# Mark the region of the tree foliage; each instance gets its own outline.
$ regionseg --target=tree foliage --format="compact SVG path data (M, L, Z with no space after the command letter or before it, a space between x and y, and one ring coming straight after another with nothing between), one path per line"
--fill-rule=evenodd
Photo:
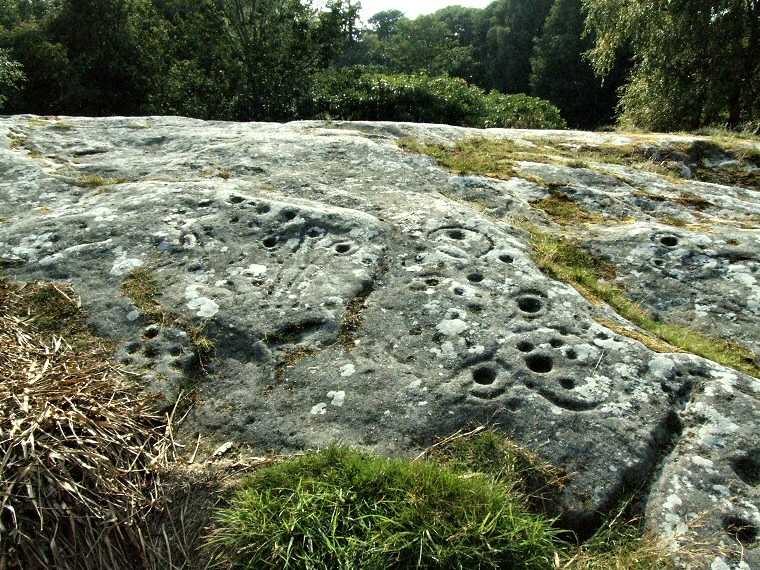
M597 72L603 75L609 71L619 49L629 44L633 53L634 65L631 78L622 95L623 122L650 129L665 130L692 128L709 124L725 124L737 126L744 122L760 120L760 0L584 0L589 14L585 29L596 38L590 56Z
M379 12L370 17L368 21L370 28L376 35L380 41L388 41L396 32L398 24L401 20L405 18L404 13L399 10L393 9Z
M441 75L462 76L474 64L471 47L461 45L446 24L430 16L420 16L414 20L402 19L397 23L395 32L389 39L384 53L385 65L391 72L410 73L422 71L432 75Z
M0 110L2 110L6 100L12 92L24 79L24 75L21 69L21 65L17 62L13 61L5 50L0 49Z
M530 59L533 52L534 41L540 34L553 0L497 0L488 6L484 11L486 29L479 56L485 67L485 88L498 90L505 93L530 93Z
M537 41L532 59L531 86L534 95L547 99L562 109L563 115L572 127L588 128L613 122L618 90L622 82L622 75L628 67L619 62L612 68L616 71L603 81L596 76L591 64L583 54L593 47L593 39L588 35L584 36L585 14L581 0L555 0L545 23L542 35Z
M432 121L485 126L558 126L562 121L554 107L529 97L509 97L484 91L501 85L512 91L527 90L526 70L533 36L544 18L533 10L553 0L529 0L526 8L521 0L498 0L487 10L453 7L411 20L392 10L373 15L366 29L358 26L359 3L353 0L69 0L0 0L0 49L4 49L0 96L7 97L7 111L46 114L172 114L224 120L289 120L326 114L367 118ZM488 51L496 29L508 40ZM358 64L375 68L375 72L340 69ZM19 68L26 73L25 82L19 82Z

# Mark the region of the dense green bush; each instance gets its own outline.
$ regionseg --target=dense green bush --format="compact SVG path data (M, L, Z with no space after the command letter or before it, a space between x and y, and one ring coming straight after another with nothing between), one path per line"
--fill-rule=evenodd
M519 93L507 95L494 91L485 96L486 110L483 120L483 127L547 129L551 128L558 129L566 129L566 122L561 116L558 108L549 101Z
M426 75L384 74L362 67L354 67L323 75L311 95L302 105L302 115L315 117L326 116L348 120L378 120L441 123L464 126L480 127L535 128L562 128L566 126L556 107L546 101L521 94L509 95L493 92L489 94L461 79L448 77L431 77Z

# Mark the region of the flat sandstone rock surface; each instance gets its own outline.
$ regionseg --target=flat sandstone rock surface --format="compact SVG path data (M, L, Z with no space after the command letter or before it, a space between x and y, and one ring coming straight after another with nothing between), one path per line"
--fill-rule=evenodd
M566 524L586 534L631 491L639 491L646 500L647 525L677 546L704 545L705 557L678 556L683 568L760 568L760 379L687 352L655 352L637 340L638 329L604 303L591 303L575 289L542 273L534 261L529 227L575 241L616 268L611 281L655 318L742 345L757 359L760 354L760 192L752 184L758 166L740 157L760 154L757 143L733 141L738 150L712 143L695 159L692 150L707 143L701 137L465 129L435 125L305 122L285 124L242 124L159 117L90 119L19 116L0 118L0 258L4 278L65 281L76 287L97 331L114 341L119 359L170 407L182 389L197 384L197 398L182 429L212 442L248 445L255 453L296 451L340 441L407 456L472 423L490 423L566 471L569 483L553 508ZM505 180L445 170L429 157L400 149L400 138L450 145L472 136L494 138L536 150L515 161L514 176ZM155 324L122 288L135 275L155 281L161 308L175 318ZM592 149L644 148L642 164L604 161ZM573 203L584 219L559 219L538 206L559 195ZM198 362L192 339L199 326L215 347L215 358ZM731 171L750 184L727 184L719 175ZM714 172L717 182L696 180L697 169Z

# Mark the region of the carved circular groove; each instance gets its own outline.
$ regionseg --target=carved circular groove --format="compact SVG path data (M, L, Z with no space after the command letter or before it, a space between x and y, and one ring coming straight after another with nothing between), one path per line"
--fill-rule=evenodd
M574 379L568 378L563 378L558 381L561 387L568 390L575 388L576 384Z
M150 339L155 338L159 333L159 327L156 325L152 325L147 327L146 327L143 332L143 336Z
M530 342L526 341L520 341L516 346L517 350L518 350L525 353L530 352L534 349L534 345Z
M571 348L568 348L565 353L565 355L568 359L573 360L577 359L578 355L575 349Z
M465 291L464 288L460 287L457 287L453 289L454 294L459 296L464 295Z
M429 286L434 287L438 285L439 284L439 280L435 278L429 278L425 280L425 283Z
M340 243L335 246L335 251L340 254L346 253L350 251L351 247L351 245L347 243Z
M295 211L291 210L287 210L283 212L283 216L285 220L289 221L294 219L295 217L296 219L297 214Z
M471 282L478 283L483 281L484 280L484 276L482 274L478 273L472 273L467 276L467 279Z
M542 309L543 305L542 301L538 298L533 296L524 296L517 299L517 306L521 311L529 314L533 314L538 313Z
M482 366L473 370L473 381L478 384L483 385L489 385L494 383L496 379L497 375L497 371L493 367L487 366Z
M501 261L505 263L510 264L514 262L514 257L508 254L502 254L497 258Z
M553 367L553 362L550 356L540 354L532 354L525 357L525 362L527 366L531 371L542 374L550 372Z
M666 246L667 247L674 247L679 244L679 239L674 236L664 236L660 238L660 242L661 244Z
M244 198L239 196L232 196L229 198L229 202L233 204L238 204L244 201Z
M273 248L277 245L278 240L276 236L269 236L262 241L262 244L267 248Z
M493 240L486 235L478 231L466 228L458 227L448 227L434 230L429 234L431 238L436 244L436 249L441 253L455 259L465 260L480 257L486 254L494 248Z
M757 540L759 532L758 527L743 518L733 515L727 515L723 517L723 526L725 531L734 538L738 540L742 545L747 546L752 544Z
M256 207L256 211L261 214L266 213L268 213L271 209L270 205L264 204L260 204Z
M731 467L738 477L745 483L751 486L756 486L760 485L760 449L755 449L731 460Z

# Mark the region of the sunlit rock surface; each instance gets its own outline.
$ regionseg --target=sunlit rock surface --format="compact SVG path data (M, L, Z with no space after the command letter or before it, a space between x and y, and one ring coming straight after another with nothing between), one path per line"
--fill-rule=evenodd
M605 305L595 306L571 287L541 274L533 260L526 223L579 240L613 265L630 298L661 319L739 343L760 355L760 196L757 189L692 180L693 168L738 169L749 175L756 166L721 151L698 159L671 151L675 143L693 148L705 141L687 137L563 132L476 130L443 126L380 123L239 124L162 117L92 119L24 117L0 118L0 257L5 278L67 281L78 290L96 328L114 341L122 366L141 375L149 391L161 391L168 407L187 384L197 384L198 397L182 429L213 441L247 444L256 452L286 452L342 441L396 454L410 454L471 423L491 423L566 471L568 484L555 509L580 534L588 533L633 490L644 497L648 527L698 555L676 554L683 568L760 568L757 540L760 527L760 380L687 353L656 353L620 331L636 329ZM399 137L451 144L468 136L500 137L536 148L536 159L519 161L510 181L446 172L433 159L399 149ZM139 267L159 282L161 305L189 325L205 325L216 356L200 370L186 329L151 323L122 291L123 282ZM597 162L588 148L645 144L654 168ZM559 224L534 204L560 192L591 216L592 223ZM539 160L553 148L579 152L577 164L565 159Z

